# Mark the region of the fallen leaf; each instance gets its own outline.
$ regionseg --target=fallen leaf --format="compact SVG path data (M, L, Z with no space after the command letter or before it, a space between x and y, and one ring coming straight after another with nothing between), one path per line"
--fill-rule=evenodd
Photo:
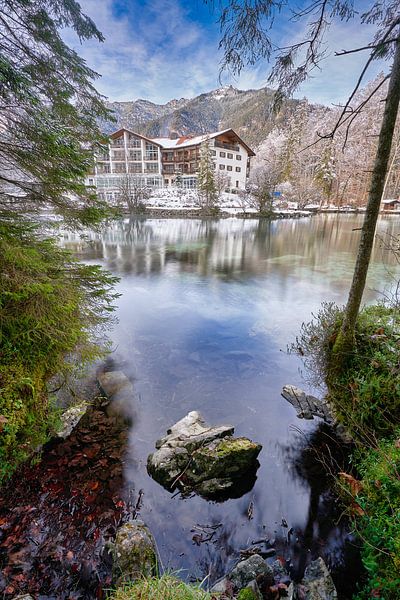
M363 486L362 482L356 479L351 475L344 472L339 472L339 476L341 479L343 481L348 485L352 494L352 495L357 496L363 488Z
M366 514L364 510L362 508L357 502L353 501L350 506L350 512L352 516L358 515L359 516L363 516Z

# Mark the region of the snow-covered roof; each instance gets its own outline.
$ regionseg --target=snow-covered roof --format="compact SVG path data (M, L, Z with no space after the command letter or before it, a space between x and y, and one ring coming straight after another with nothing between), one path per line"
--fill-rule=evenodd
M240 137L234 130L230 128L216 132L195 136L181 136L176 139L164 138L151 138L144 136L126 128L123 128L110 134L109 137L114 139L121 136L125 131L162 147L164 149L172 149L190 147L200 144L207 139L212 139L225 134L230 134L241 144L245 147L250 156L255 156L254 152Z
M208 134L201 135L193 137L185 136L176 139L164 138L153 138L156 143L160 144L163 148L168 149L173 149L179 147L186 147L199 144L205 141L207 138L212 139L218 136L226 133L232 131L231 129L226 129L224 130Z
M400 203L400 200L396 199L386 199L382 201L383 204Z

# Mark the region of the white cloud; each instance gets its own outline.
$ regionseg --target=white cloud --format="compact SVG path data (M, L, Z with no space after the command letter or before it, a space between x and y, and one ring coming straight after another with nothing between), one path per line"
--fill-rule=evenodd
M131 100L142 98L161 103L177 97L191 97L219 86L219 65L221 54L218 48L218 38L215 30L193 20L185 10L179 0L154 0L141 10L133 1L126 4L127 10L117 17L113 9L113 0L82 0L81 5L84 12L91 16L106 38L103 44L93 41L89 41L80 46L73 32L67 30L64 37L86 60L88 65L102 75L97 84L98 90L112 100ZM355 81L366 57L365 53L354 54L346 57L333 57L334 50L367 44L371 38L372 28L357 25L353 21L333 26L327 37L330 55L325 61L321 72L314 72L312 77L304 84L296 95L308 97L311 101L329 104L344 101ZM259 64L256 68L244 70L240 77L234 78L228 73L222 74L222 84L231 83L241 89L257 88L266 85L269 68L268 64ZM280 36L279 45L286 45L305 32L300 30L293 37L293 23L281 23L277 32ZM371 79L381 67L375 66L370 73Z

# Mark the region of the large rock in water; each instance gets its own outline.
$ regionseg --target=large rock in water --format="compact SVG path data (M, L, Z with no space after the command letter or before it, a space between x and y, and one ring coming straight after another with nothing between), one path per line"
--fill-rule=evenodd
M128 522L118 529L114 543L110 545L113 558L113 579L116 583L120 583L134 580L145 577L145 578L157 575L157 556L155 544L153 537L146 525L140 520L134 520Z
M259 465L257 458L262 446L244 437L236 438L232 436L234 429L230 424L214 427L207 425L201 416L197 411L192 411L167 431L167 436L156 442L157 451L148 457L147 468L150 475L158 482L171 491L176 488L184 492L194 491L207 498L222 496L237 496L251 488L255 481L255 473Z
M320 557L308 565L305 571L304 577L300 584L291 584L288 589L288 600L294 600L298 598L305 600L337 600L337 592L331 576L323 559Z

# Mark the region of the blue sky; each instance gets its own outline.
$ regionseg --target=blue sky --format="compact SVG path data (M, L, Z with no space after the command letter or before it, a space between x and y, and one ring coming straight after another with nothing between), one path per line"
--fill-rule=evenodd
M158 103L163 103L173 98L192 97L220 86L219 80L221 52L217 49L220 35L216 14L201 0L81 0L82 10L93 19L106 38L103 44L92 41L80 45L73 33L69 31L65 32L66 41L76 49L101 76L97 84L98 90L112 100L132 100L143 98ZM313 77L295 95L308 97L311 101L329 104L345 100L365 58L365 52L345 57L333 57L333 51L366 44L371 40L373 30L366 26L361 27L355 22L346 23L340 23L330 30L328 40L330 53L321 72L315 72ZM262 63L251 69L245 69L238 79L227 73L222 74L222 85L232 84L240 89L257 88L267 84L269 65ZM274 39L280 45L287 45L302 34L301 29L281 18L277 20L274 29ZM367 79L372 77L386 65L374 66ZM368 0L357 2L363 8L367 6Z

